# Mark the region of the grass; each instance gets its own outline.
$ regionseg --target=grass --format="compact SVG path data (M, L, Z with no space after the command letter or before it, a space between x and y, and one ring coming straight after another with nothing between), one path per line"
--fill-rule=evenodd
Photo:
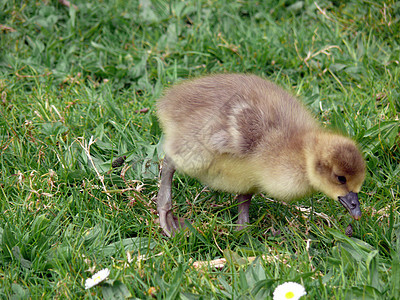
M400 95L400 4L395 1L237 1L148 1L78 1L73 1L78 9L69 8L54 1L4 1L0 3L0 206L0 298L23 299L27 298L144 299L272 299L272 292L279 283L295 281L305 285L308 299L397 299L400 292L400 219L399 215L400 147L399 129ZM272 202L262 196L255 197L251 210L252 225L246 233L235 232L234 227L237 211L233 196L207 190L198 182L182 175L175 176L174 186L175 212L194 221L188 235L180 234L170 239L163 236L158 225L155 201L158 188L158 165L162 154L160 143L161 133L154 110L154 104L164 88L182 79L215 72L246 72L258 74L278 83L300 97L324 124L348 134L358 141L367 161L368 173L361 195L363 219L353 223L354 235L350 239L343 234L351 219L339 204L321 194L287 205ZM110 268L109 280L89 290L84 289L84 280L103 268ZM198 271L191 265L197 261L209 261L225 257L228 263L222 268L205 267ZM111 169L111 162L125 154L126 160L122 166ZM249 263L247 257L259 257ZM299 208L312 208L307 213Z

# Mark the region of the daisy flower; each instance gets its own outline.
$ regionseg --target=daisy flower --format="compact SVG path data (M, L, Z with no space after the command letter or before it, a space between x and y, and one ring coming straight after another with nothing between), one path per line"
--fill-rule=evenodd
M273 294L273 300L288 300L286 299L293 300L297 300L299 299L306 294L305 288L300 284L293 282L286 282L276 287Z
M108 277L110 273L110 270L107 268L104 269L96 273L90 278L86 279L85 284L85 289L88 289L92 287L97 285Z

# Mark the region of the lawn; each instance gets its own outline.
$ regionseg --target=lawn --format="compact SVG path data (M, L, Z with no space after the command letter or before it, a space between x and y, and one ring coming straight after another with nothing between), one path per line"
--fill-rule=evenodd
M19 1L0 1L0 294L2 299L243 299L271 299L275 287L290 280L305 286L308 299L398 299L400 294L400 5L398 1L339 0L304 1L146 0L73 1L70 7L55 0ZM156 200L159 181L159 164L162 159L161 134L155 111L155 102L165 88L187 78L220 72L240 72L253 73L272 80L300 98L323 124L350 136L359 143L367 163L367 175L360 197L363 215L360 221L354 221L339 203L320 193L289 204L276 202L264 195L255 196L250 213L252 225L244 232L234 231L238 208L233 195L213 191L187 176L176 174L173 188L174 212L193 221L187 232L167 239L157 223ZM111 271L108 279L96 286L85 290L85 280L105 267ZM351 238L344 234L350 222L355 232ZM222 264L215 266L211 263L218 258Z

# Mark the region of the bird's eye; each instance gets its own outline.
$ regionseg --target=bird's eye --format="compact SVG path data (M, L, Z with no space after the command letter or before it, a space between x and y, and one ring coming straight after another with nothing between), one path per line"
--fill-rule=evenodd
M339 182L339 183L343 184L347 183L345 182L347 181L345 176L337 176L337 178Z

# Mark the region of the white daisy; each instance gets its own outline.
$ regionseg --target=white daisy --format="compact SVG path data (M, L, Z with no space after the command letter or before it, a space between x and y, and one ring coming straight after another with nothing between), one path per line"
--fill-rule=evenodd
M293 282L286 282L276 287L273 294L273 300L297 300L299 299L306 294L305 288L300 284Z
M104 269L96 273L90 278L86 279L85 284L85 289L88 289L92 287L97 285L108 277L110 273L110 270L107 268Z

